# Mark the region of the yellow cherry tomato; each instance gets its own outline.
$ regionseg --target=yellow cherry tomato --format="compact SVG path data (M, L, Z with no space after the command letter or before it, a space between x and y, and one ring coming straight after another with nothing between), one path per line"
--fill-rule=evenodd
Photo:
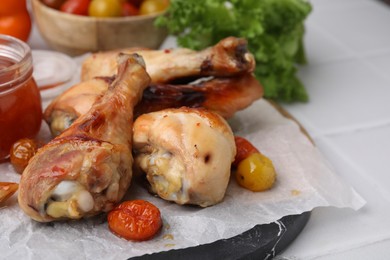
M271 188L276 180L276 173L272 161L268 158L262 154L258 153L253 153L248 157L242 160L238 165L237 170L235 174L236 180L240 186L252 191L263 191Z
M118 0L92 0L89 6L88 10L88 14L89 16L98 17L114 17L121 16L122 9L121 6L121 2Z
M141 15L145 15L159 13L165 10L169 5L169 1L163 0L146 0L141 3L139 14Z

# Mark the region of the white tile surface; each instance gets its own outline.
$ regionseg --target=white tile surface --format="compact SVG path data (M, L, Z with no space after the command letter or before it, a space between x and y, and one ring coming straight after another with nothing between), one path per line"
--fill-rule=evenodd
M374 127L374 128L356 132L349 134L336 135L329 138L334 145L340 152L348 156L347 160L354 164L354 167L359 169L369 180L372 183L378 184L376 192L381 194L390 200L390 170L383 167L388 163L390 152L390 123L389 125Z
M372 243L383 240L390 236L390 225L386 225L387 221L390 217L390 202L388 197L378 191L382 185L363 171L358 164L335 146L334 140L325 138L315 140L319 148L334 167L336 172L344 179L349 182L368 203L360 210L356 212L349 209L323 208L317 209L313 211L312 216L305 230L297 239L282 255L290 257L295 256L304 259L310 259L332 253L358 248L363 245Z
M322 259L326 260L351 259L388 259L390 254L390 226L388 222L390 215L390 172L388 168L390 151L390 29L390 8L379 1L371 0L337 0L312 0L314 10L307 22L307 34L305 38L309 57L309 65L300 70L300 77L306 85L311 99L308 104L284 105L307 129L324 155L334 167L336 172L356 189L367 201L366 207L358 211L332 208L320 208L313 211L311 219L302 233L296 240L280 257L288 259Z
M285 107L298 117L303 117L324 133L342 131L353 128L366 127L371 124L375 125L384 122L389 121L390 101L390 88L388 80L359 59L356 58L345 61L333 62L319 65L310 65L302 68L300 72L300 77L307 88L310 98L310 102L306 104L300 104L286 105ZM375 102L371 102L374 98Z
M381 50L389 50L390 36L388 27L382 25L390 24L390 9L382 7L383 5L374 0L366 1L339 1L340 3L327 8L319 9L321 8L316 9L315 2L311 20L312 22L326 31L333 37L343 43L357 53L362 53Z
M351 6L351 5L356 6L360 6L370 4L372 4L373 0L309 0L310 4L311 2L315 10L320 10L321 13L324 10L339 8L347 8Z
M373 69L377 71L379 74L380 72L382 76L386 78L387 82L390 82L390 52L388 53L378 55L374 55L366 58L365 61L371 66L373 66ZM388 84L388 87L390 87L390 84Z
M362 246L353 250L349 250L341 252L328 254L328 255L316 258L316 260L347 260L345 259L362 260L372 259L379 260L388 260L390 254L389 241L385 240L379 242Z
M307 56L311 66L323 63L330 62L334 62L340 60L350 59L354 57L355 53L348 48L335 38L331 37L329 33L325 31L320 27L308 22L310 21L310 17L309 17L305 27L305 31L304 42Z

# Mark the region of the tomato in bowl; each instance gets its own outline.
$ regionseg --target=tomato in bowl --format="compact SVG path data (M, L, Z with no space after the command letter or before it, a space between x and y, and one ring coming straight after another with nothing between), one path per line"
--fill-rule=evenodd
M89 52L103 51L122 48L137 47L143 47L156 49L160 46L167 36L167 32L166 28L154 26L155 20L160 16L165 14L165 11L152 14L108 17L99 17L87 15L80 15L62 11L51 7L47 5L40 0L32 0L33 14L38 28L43 38L51 48L72 56L80 55ZM76 2L82 0L72 0ZM94 1L98 0L91 0L90 4ZM127 2L121 0L114 0L119 1Z

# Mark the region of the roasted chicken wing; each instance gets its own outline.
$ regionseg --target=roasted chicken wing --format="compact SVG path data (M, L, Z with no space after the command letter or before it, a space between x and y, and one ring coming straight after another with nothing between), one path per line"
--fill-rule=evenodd
M152 191L162 198L180 204L194 204L203 207L210 206L222 201L229 181L231 164L235 157L236 149L233 133L226 121L218 115L205 109L199 109L182 107L178 109L169 109L142 115L134 123L133 147L135 160L135 165L145 173Z
M136 52L144 58L146 65L147 71L151 77L153 83L166 83L179 78L183 78L204 76L229 77L243 74L254 71L255 61L253 55L247 50L247 41L241 38L229 37L222 40L214 46L200 51L195 51L183 48L164 50L153 50L133 49L121 50L121 52L130 53ZM83 81L99 76L111 76L115 74L117 65L115 61L115 57L119 51L110 51L106 52L96 53L87 58L83 63L81 77Z
M196 108L197 107L202 107L217 113L226 119L230 118L238 111L246 108L251 105L254 101L260 99L263 95L263 88L252 74L246 74L238 77L228 78L215 78L207 81L203 81L194 84L180 85L157 84L149 86L144 92L142 100L136 107L136 115L152 112L168 108L178 108L183 106Z
M118 59L118 75L103 96L96 101L89 111L81 116L63 133L38 150L37 154L31 159L21 178L18 199L20 206L32 219L43 222L64 219L77 219L94 215L111 210L116 203L121 199L128 188L132 177L132 136L133 108L141 98L143 90L150 84L150 78L146 72L142 58L137 55L120 55Z
M145 113L152 112L167 108L177 108L182 106L193 107L203 107L213 111L219 114L225 118L230 118L236 112L249 106L254 101L262 97L263 91L262 87L252 74L246 74L242 76L233 78L217 78L206 81L202 81L195 84L180 85L166 84L152 84L144 91L142 101L135 107L135 116ZM94 102L102 96L110 84L111 79L102 77L82 82L72 87L56 98L46 109L44 113L44 119L48 124L53 135L56 136L66 129L80 116L86 113L90 108Z

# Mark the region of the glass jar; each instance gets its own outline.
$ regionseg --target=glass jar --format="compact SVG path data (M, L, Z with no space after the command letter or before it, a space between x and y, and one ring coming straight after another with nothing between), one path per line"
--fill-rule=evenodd
M21 138L32 138L37 134L40 129L42 118L42 112L40 92L32 76L33 71L31 50L28 45L20 40L13 37L0 34L0 161L8 157L10 149L13 143Z

